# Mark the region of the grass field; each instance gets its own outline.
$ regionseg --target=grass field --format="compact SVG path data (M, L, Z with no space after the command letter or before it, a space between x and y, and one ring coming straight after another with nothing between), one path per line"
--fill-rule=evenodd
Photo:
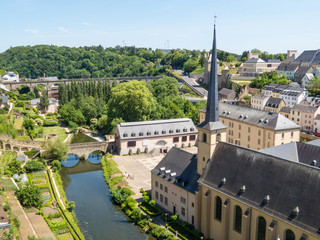
M51 134L56 134L58 135L58 139L62 141L66 138L68 134L67 133L64 129L58 126L53 126L55 127L43 127L43 135L44 137L40 138L36 138L35 141L45 141L45 137L46 135Z

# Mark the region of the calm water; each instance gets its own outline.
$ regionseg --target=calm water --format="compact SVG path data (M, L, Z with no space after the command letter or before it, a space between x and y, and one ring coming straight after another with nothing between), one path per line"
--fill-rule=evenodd
M66 163L62 164L74 167L64 167L61 171L61 175L67 199L76 203L75 212L78 220L78 224L82 232L87 240L103 240L108 239L113 240L131 240L148 239L147 235L140 232L138 228L127 221L124 214L120 209L116 209L111 200L109 189L105 182L102 169L99 158L99 154L91 155L90 161L96 164L91 163L87 160L79 160L78 156L71 155Z
M76 134L72 137L71 142L72 144L75 143L93 142L94 142L98 141L93 138L82 133L77 133L79 134Z

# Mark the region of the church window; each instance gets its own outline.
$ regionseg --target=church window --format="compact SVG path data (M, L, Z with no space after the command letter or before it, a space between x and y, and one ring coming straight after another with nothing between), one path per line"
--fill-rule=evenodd
M257 240L265 240L266 238L266 220L262 217L260 216L258 219L257 237Z
M207 137L206 133L203 133L203 140L202 138L203 142L207 142Z
M218 196L216 197L215 212L215 219L217 219L219 221L223 220L222 219L222 201L220 197Z
M286 230L285 236L285 240L295 240L295 234L292 232L294 231L292 231L288 229L289 230Z
M242 221L242 210L240 206L236 206L235 208L234 221L234 230L240 233L241 233Z

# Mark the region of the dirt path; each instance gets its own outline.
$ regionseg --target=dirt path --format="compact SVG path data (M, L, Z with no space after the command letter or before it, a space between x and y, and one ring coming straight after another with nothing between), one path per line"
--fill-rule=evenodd
M30 212L32 213L27 213L27 215L37 234L40 238L43 238L48 240L51 239L53 240L56 239L54 235L47 224L42 215L38 215L34 212Z
M22 236L22 240L28 240L28 236L33 236L38 238L39 237L36 232L29 220L26 214L20 204L16 198L14 194L14 192L6 192L7 199L9 204L11 207L12 212L20 221L20 227L19 231L21 236Z

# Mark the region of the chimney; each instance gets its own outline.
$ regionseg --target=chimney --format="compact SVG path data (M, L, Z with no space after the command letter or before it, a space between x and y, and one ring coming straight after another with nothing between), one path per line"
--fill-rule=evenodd
M316 166L317 162L317 160L313 160L311 163L311 166Z

